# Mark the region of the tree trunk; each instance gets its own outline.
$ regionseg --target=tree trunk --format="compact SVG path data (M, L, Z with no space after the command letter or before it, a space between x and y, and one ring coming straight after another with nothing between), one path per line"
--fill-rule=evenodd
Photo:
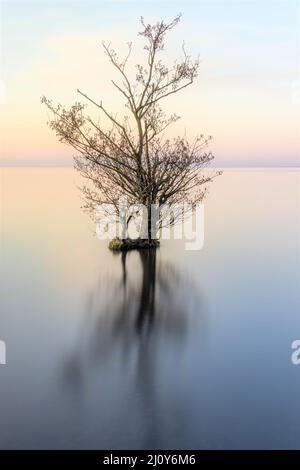
M148 224L147 231L148 237L148 241L151 241L152 237L152 229L151 212L151 208L148 208Z
M140 237L149 241L150 242L156 240L158 232L157 231L157 219L158 215L157 210L158 210L154 204L148 206L147 211L145 205L142 217L141 229L140 233Z

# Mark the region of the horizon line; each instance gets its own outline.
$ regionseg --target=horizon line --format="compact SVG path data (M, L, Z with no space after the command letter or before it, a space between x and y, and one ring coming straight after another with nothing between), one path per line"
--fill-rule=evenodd
M237 170L244 171L259 170L263 171L272 170L276 171L293 170L300 170L300 164L297 166L208 166L200 169L207 170L207 169L226 170ZM0 169L27 169L25 168L32 169L52 169L50 168L57 169L75 169L74 166L68 165L48 165L50 164L42 165L35 165L37 164L29 165L9 165L4 164L4 165L0 163Z

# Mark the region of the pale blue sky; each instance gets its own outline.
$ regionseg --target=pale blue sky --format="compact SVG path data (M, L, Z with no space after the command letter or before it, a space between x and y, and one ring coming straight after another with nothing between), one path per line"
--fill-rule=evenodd
M15 163L23 159L32 164L40 159L51 164L58 159L68 164L70 160L70 151L64 147L54 146L54 136L46 135L45 146L41 137L36 147L33 139L25 138L22 153L9 136L16 125L15 117L19 107L22 116L26 105L29 119L40 137L43 133L43 121L38 126L34 108L41 91L48 95L54 91L47 83L43 83L37 71L39 65L57 60L57 67L68 67L68 57L57 59L57 51L45 47L52 39L99 36L99 44L103 35L108 36L110 31L114 44L118 45L135 38L139 27L137 23L141 15L150 21L162 18L171 19L179 12L183 12L183 19L170 42L171 51L184 39L190 52L194 54L200 52L202 60L200 78L194 91L189 91L178 105L184 126L188 128L189 106L196 103L192 113L193 124L198 118L204 131L214 135L216 157L222 166L294 166L299 164L299 99L297 104L297 86L300 91L299 54L299 0L223 0L175 1L73 1L1 1L1 77L6 83L7 103L1 107L2 118L6 123L6 135L0 149L2 161ZM53 80L59 93L60 84L54 71ZM94 70L86 70L87 74L92 75ZM33 107L27 105L31 98ZM57 155L51 155L54 148Z

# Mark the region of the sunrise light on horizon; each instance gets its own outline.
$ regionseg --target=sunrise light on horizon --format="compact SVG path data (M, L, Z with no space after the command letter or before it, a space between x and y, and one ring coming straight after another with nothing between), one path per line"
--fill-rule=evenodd
M1 2L1 78L4 89L0 108L1 144L0 166L72 166L73 150L58 142L56 136L46 125L47 112L40 102L41 94L68 106L77 100L82 101L76 92L79 87L97 100L101 100L120 117L124 114L124 103L110 83L113 72L101 48L101 40L111 41L114 47L122 52L127 41L132 41L135 48L128 67L135 71L135 64L144 59L137 34L140 28L139 17L144 16L147 22L163 18L170 19L180 12L184 14L179 25L171 34L164 55L171 60L177 56L184 39L188 53L194 56L200 54L200 74L194 84L175 97L169 97L164 106L166 112L179 114L182 118L167 131L170 137L185 133L192 138L199 133L214 136L211 148L215 156L214 165L218 167L299 167L299 105L300 99L299 58L299 2L278 0L256 1L213 1L178 2L162 1L158 3L146 2L65 1ZM117 7L126 3L126 9Z

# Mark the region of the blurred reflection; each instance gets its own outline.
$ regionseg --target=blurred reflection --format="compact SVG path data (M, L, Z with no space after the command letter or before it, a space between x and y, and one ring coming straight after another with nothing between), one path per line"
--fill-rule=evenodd
M127 360L132 361L134 356L137 371L140 363L144 364L146 360L154 364L156 355L155 344L162 340L169 344L173 344L177 354L185 337L191 320L195 321L200 307L199 303L200 299L199 293L170 265L157 260L157 252L149 250L145 250L137 252L125 252L112 256L119 256L121 265L121 276L115 279L101 278L96 288L88 293L85 312L73 353L65 360L64 374L66 381L71 384L78 385L87 371L81 369L106 360L108 355L112 355L117 352L121 353L123 363ZM139 266L133 262L128 267L128 261L137 261L139 258ZM149 347L151 351L150 358L147 359ZM190 296L187 300L187 291Z
M163 263L156 251L143 251L118 254L121 266L119 275L110 280L107 276L100 278L98 285L88 294L85 312L72 353L65 358L63 372L64 382L78 392L96 373L101 383L101 390L108 390L107 394L118 394L125 406L133 408L137 419L147 424L145 440L153 446L158 442L163 431L162 417L166 418L164 399L160 386L169 375L172 381L178 372L178 361L187 336L193 335L194 327L199 318L201 307L200 297L196 289L169 264ZM167 386L167 400L174 396L174 408L167 419L167 428L175 420L174 409L177 414L176 426L180 425L180 410L184 403L177 399L176 392L170 382ZM116 398L109 397L106 405L117 421L121 421L124 410L117 410ZM129 396L125 398L127 389ZM104 406L102 402L99 409Z

